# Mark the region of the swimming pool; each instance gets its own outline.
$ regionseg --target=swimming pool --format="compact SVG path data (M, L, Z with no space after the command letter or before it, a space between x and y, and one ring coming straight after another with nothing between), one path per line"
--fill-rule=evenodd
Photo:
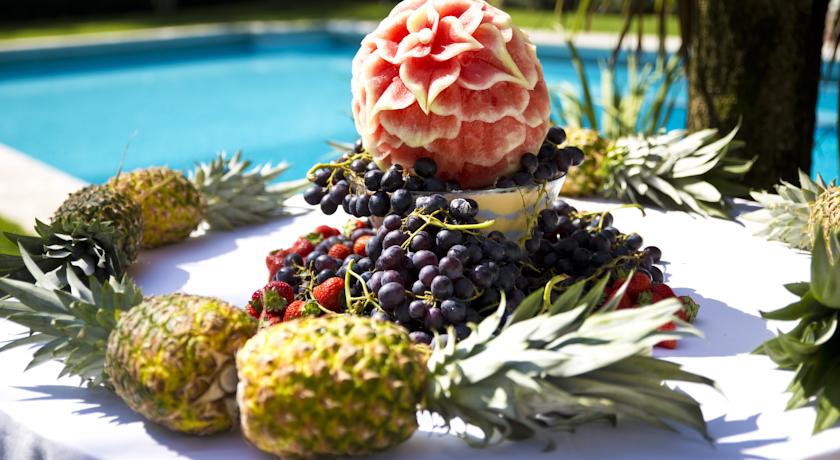
M129 144L123 169L160 165L186 169L222 150L243 150L246 157L257 162L286 160L293 165L287 177L302 177L311 163L330 154L325 140L353 141L356 135L350 112L351 61L361 36L320 31L300 31L280 34L229 34L219 37L155 43L91 46L79 49L0 54L0 142L89 182L102 182L117 171L124 148ZM828 177L837 177L837 82L821 88L815 148L815 170ZM543 46L540 51L548 84L578 81L575 72L561 50ZM670 121L670 128L683 127L686 119L684 96ZM588 58L586 69L593 82L598 82L598 62ZM595 56L599 52L583 50L585 55ZM683 95L685 86L674 89Z

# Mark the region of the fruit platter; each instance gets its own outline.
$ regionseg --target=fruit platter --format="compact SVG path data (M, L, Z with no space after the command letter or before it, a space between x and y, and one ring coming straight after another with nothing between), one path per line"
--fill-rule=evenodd
M840 454L832 426L840 416L825 365L812 357L830 353L840 300L840 237L812 224L812 257L754 235L758 225L605 201L567 198L562 186L588 158L561 127L552 123L549 96L534 46L506 13L480 0L405 0L364 39L352 65L352 110L359 140L337 145L333 159L312 165L305 180L276 184L283 167L253 168L238 155L222 156L187 175L164 168L129 171L72 194L35 236L10 235L21 255L0 257L0 365L0 414L7 458L310 458L368 456L372 458L589 458L780 458ZM782 322L801 320L796 329ZM790 369L800 369L792 384Z

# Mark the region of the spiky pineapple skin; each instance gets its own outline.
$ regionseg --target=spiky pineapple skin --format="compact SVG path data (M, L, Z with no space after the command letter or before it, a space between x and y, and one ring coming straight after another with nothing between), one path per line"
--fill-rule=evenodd
M144 234L144 221L141 207L125 194L100 185L89 185L69 195L52 216L52 222L81 222L89 224L100 222L110 221L119 234L116 246L122 253L129 264L135 260Z
M583 150L585 160L581 165L574 169L572 173L568 175L564 184L563 195L576 197L591 196L597 194L602 188L607 171L604 166L607 155L608 144L606 140L602 139L596 131L585 128L564 128L568 138L563 146L575 146Z
M835 186L827 189L817 197L816 201L810 206L808 225L809 234L813 237L818 226L823 227L823 233L827 238L840 230L840 187Z
M108 187L125 193L141 206L145 223L145 230L143 234L142 246L150 249L184 240L196 229L203 219L205 204L203 197L193 184L180 172L164 167L157 167L137 170L116 176L108 181Z
M257 326L254 320L243 311L218 299L180 294L171 294L148 298L121 316L108 340L105 358L105 371L115 391L131 409L149 419L175 431L198 435L206 435L231 429L237 422L233 395L235 388L234 356L236 351L256 332Z
M428 376L424 351L413 344L404 329L394 324L351 315L330 315L283 323L266 329L247 342L237 355L239 378L237 397L244 436L260 449L283 458L312 458L324 456L364 455L392 447L408 439L417 430L416 409L421 400Z

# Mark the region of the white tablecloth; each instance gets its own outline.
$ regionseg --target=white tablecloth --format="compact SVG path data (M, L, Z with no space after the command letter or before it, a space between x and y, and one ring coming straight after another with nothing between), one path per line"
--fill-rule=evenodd
M473 450L454 437L420 430L408 443L374 458L426 459L463 458L593 459L720 458L792 458L840 456L840 431L836 428L811 437L815 412L809 408L784 412L788 396L784 391L792 373L775 370L768 358L748 354L780 324L765 324L757 312L782 307L795 298L782 287L786 283L808 279L810 259L804 254L753 236L754 227L724 220L695 218L682 213L649 211L646 218L633 208L614 212L617 227L627 233L635 231L663 250L668 282L679 295L691 294L702 307L696 324L707 337L682 341L676 350L655 352L715 380L723 393L689 384L680 387L701 401L711 435L718 441L712 446L693 433L675 434L635 424L618 426L595 425L584 427L574 434L558 434L558 451L546 455L538 442L508 443L481 451ZM144 420L126 408L119 399L105 391L80 388L76 379L55 379L61 367L53 362L23 373L32 351L23 349L0 354L0 458L16 459L47 458L228 459L266 458L235 433L209 438L196 438L172 433ZM243 305L254 290L266 282L265 254L271 249L287 246L299 235L323 223L342 224L344 216L323 217L320 213L311 213L229 233L212 233L181 244L143 253L132 273L147 295L176 291L215 296ZM0 340L9 339L24 329L0 320ZM574 202L581 209L602 209L606 204Z

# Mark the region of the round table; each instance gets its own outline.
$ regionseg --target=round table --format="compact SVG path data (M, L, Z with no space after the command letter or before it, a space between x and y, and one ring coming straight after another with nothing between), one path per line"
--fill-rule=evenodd
M667 282L680 295L690 294L701 306L696 325L706 336L684 340L676 350L655 350L655 354L715 380L720 391L684 383L678 387L700 400L714 445L692 432L672 433L633 423L620 424L617 429L602 423L582 427L575 433L557 434L557 452L545 454L539 442L504 443L481 451L472 449L455 437L422 427L408 443L372 458L428 459L465 458L571 459L742 458L795 458L840 456L840 430L836 428L811 436L815 413L811 407L785 412L788 395L784 392L793 373L777 370L768 358L749 353L784 324L765 323L758 311L778 309L795 299L782 285L808 279L810 256L753 235L756 227L750 223L701 218L681 213L648 209L644 218L637 209L614 210L616 226L625 233L636 232L662 249ZM205 439L172 433L131 412L117 397L102 389L80 388L78 378L57 378L61 365L52 362L23 373L33 350L18 349L0 354L0 459L54 458L223 459L267 458L235 432ZM131 273L147 295L178 291L219 297L243 306L268 275L263 258L269 250L288 246L299 236L322 224L342 225L345 215L325 217L319 212L304 213L228 233L217 232L200 235L178 245L143 252ZM616 203L570 200L578 209L595 210L614 208ZM10 339L25 329L0 320L0 340Z

